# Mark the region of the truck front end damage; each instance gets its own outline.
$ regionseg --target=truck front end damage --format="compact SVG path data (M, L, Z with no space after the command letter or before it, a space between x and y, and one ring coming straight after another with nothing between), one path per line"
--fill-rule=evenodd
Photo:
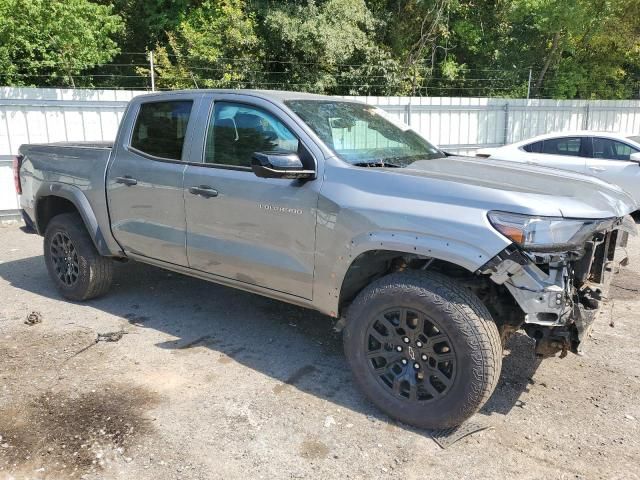
M599 220L589 220L535 217L496 212L492 212L489 217L493 227L515 242L480 268L479 272L487 275L497 284L505 287L524 313L520 325L503 325L503 330L513 331L521 326L536 342L536 353L544 358L561 352L561 358L569 351L581 353L586 339L608 292L612 275L628 262L626 247L629 234L636 235L636 226L631 216Z

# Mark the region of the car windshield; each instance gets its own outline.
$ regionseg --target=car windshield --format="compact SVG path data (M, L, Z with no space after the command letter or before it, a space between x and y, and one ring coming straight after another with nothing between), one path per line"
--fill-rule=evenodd
M640 144L640 136L629 136L628 139L636 143Z
M442 158L446 155L407 126L393 120L382 110L372 106L350 102L315 100L292 100L284 102L343 160L357 166L380 167L405 167L418 160Z

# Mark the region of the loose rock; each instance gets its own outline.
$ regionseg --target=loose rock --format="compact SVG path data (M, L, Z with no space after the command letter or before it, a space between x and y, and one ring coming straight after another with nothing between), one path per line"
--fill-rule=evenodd
M24 323L31 326L41 323L42 323L42 316L39 312L33 311L27 316L27 317Z

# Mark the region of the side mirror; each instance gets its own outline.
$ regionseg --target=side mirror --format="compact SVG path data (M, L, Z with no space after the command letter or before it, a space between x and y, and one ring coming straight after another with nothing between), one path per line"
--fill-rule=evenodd
M640 152L635 152L637 153L632 153L630 156L630 160L633 161L640 163Z
M297 154L293 153L269 152L254 152L252 156L252 170L257 177L267 178L296 179L314 179L317 173L313 170L305 170L301 160Z

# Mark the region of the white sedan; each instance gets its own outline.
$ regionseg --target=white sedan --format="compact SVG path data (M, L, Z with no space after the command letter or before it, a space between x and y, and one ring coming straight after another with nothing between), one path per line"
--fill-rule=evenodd
M638 203L640 203L640 136L628 136L611 133L584 131L580 132L547 134L501 147L483 149L476 152L476 156L502 160L547 166L589 174L618 185L631 194Z

